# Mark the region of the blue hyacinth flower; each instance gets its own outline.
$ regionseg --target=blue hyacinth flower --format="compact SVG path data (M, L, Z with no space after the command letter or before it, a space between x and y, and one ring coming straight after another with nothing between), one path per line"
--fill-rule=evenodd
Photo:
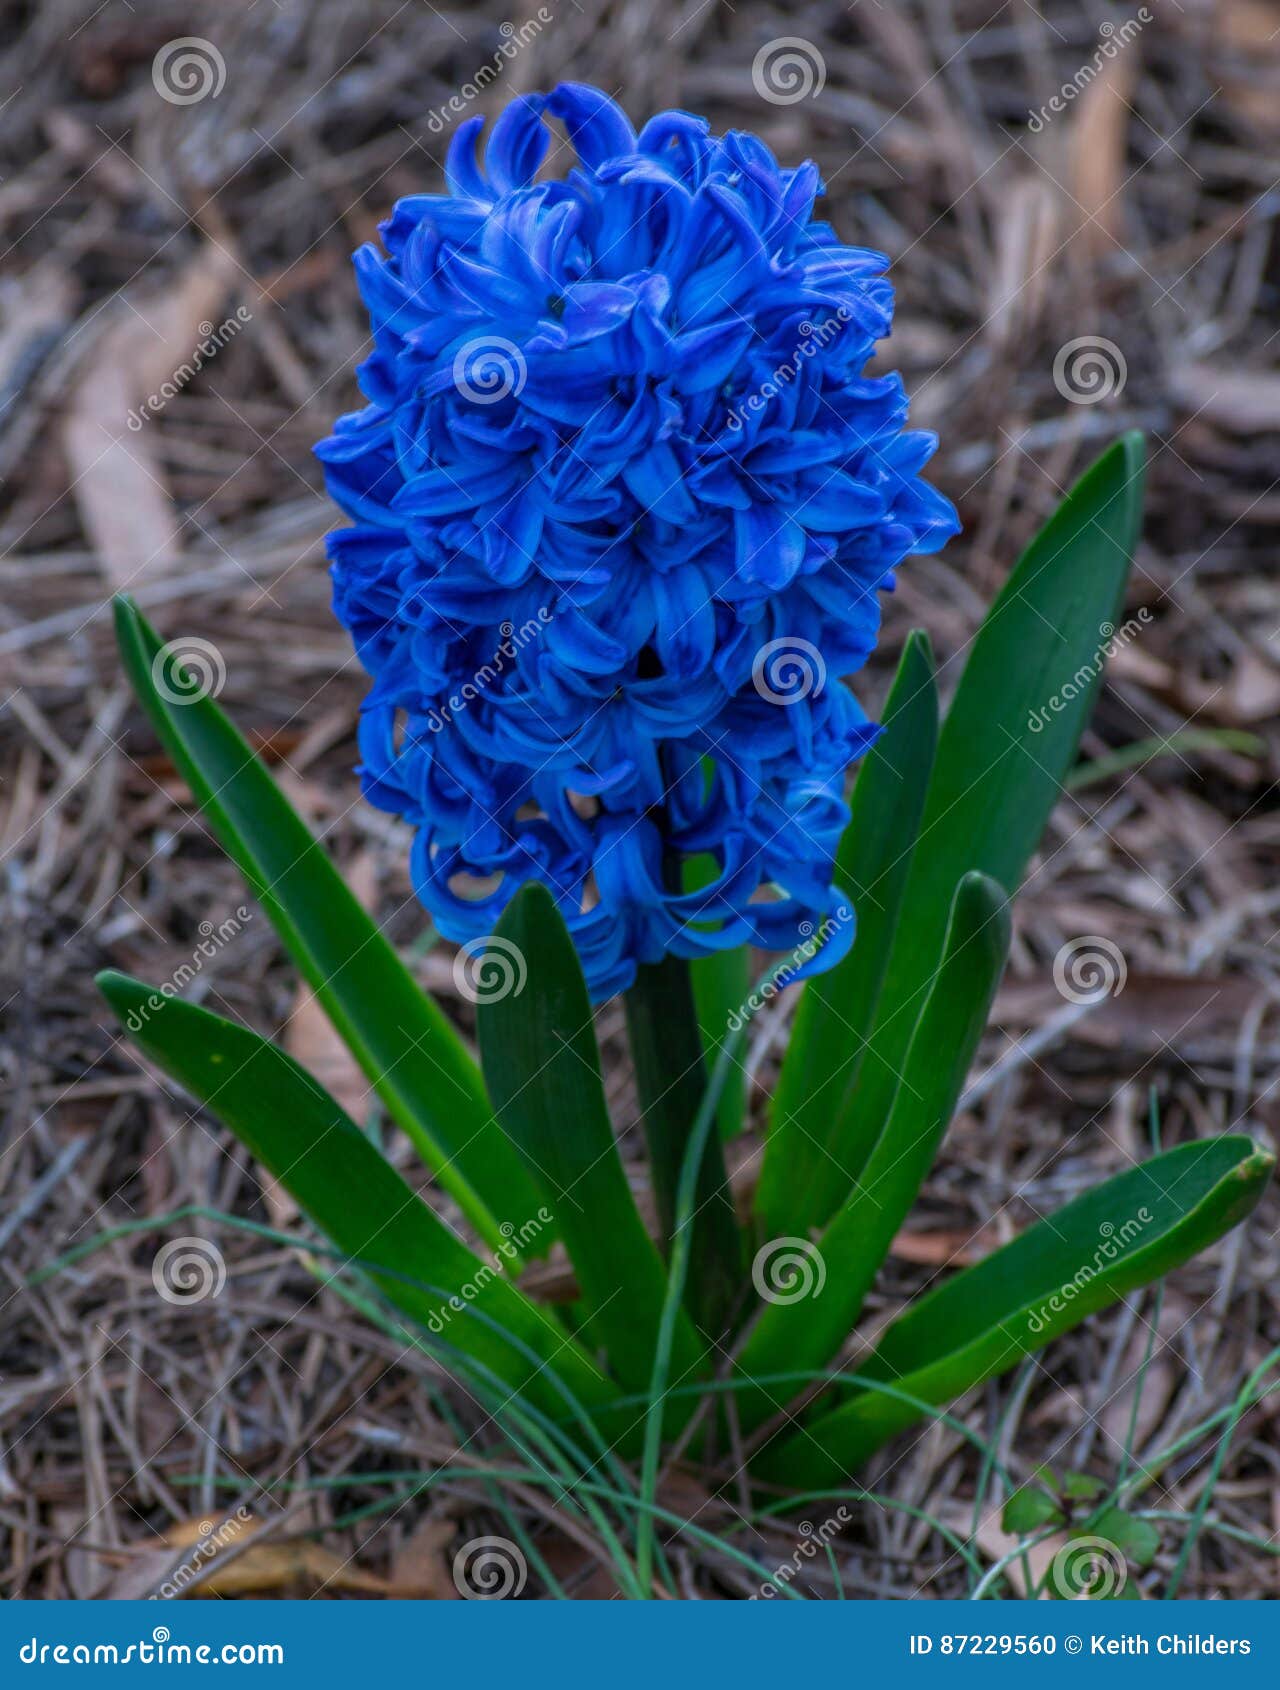
M330 536L335 608L373 682L361 715L362 780L369 800L413 824L413 884L443 934L460 943L484 937L521 883L537 878L555 892L597 1000L630 985L638 964L744 945L818 952L816 967L834 962L853 939L831 868L846 816L843 775L876 733L842 679L862 666L878 635L879 597L906 556L936 550L958 527L953 507L919 477L936 441L908 430L901 379L863 373L892 316L886 257L842 242L812 211L822 185L811 162L787 170L750 134L711 135L706 121L678 110L658 114L637 134L621 109L598 89L568 83L509 104L477 157L480 117L459 128L447 156L447 192L406 197L354 260L374 348L357 373L367 402L318 447L330 493L354 525ZM562 179L534 181L551 145L555 118L577 159Z

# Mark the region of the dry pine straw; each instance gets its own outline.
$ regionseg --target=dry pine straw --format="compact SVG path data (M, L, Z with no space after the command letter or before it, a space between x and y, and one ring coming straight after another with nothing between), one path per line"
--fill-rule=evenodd
M106 962L161 981L246 900L123 690L102 609L107 588L129 581L164 631L212 640L228 669L223 697L399 940L419 937L399 829L357 801L351 727L362 684L328 612L321 538L331 519L307 448L352 397L363 332L346 256L401 192L436 185L441 145L427 117L494 53L506 8L227 4L216 27L229 74L218 98L179 108L155 96L151 55L187 27L171 5L6 7L0 222L7 251L0 331L0 619L5 1150L0 1155L6 1305L0 1371L0 1582L6 1596L126 1593L161 1575L193 1518L235 1500L214 1481L287 1475L305 1488L270 1519L269 1545L239 1545L240 1589L449 1593L449 1547L502 1524L473 1479L350 1522L386 1493L365 1483L307 1491L307 1482L492 1450L483 1416L317 1284L295 1253L223 1228L227 1292L191 1309L160 1304L150 1284L155 1238L127 1239L32 1291L25 1277L103 1227L196 1203L287 1226L291 1209L209 1120L197 1122L116 1037L89 984ZM760 131L784 157L817 157L840 231L893 254L900 306L893 348L921 421L943 435L936 476L963 511L964 539L905 571L862 694L875 707L906 628L922 622L950 668L1020 546L1101 440L1136 424L1151 438L1149 518L1129 603L1152 619L1113 665L1086 756L1186 726L1248 730L1254 750L1167 756L1063 800L1019 911L1013 961L979 1067L1016 1054L957 1125L878 1293L877 1318L980 1240L990 1245L1144 1151L1147 1088L1159 1092L1167 1143L1233 1126L1273 1133L1280 1043L1275 1013L1277 601L1276 140L1274 7L1247 0L1165 7L1070 110L1033 136L1025 122L1094 52L1093 8L986 4L660 6L628 0L560 12L506 70L501 94L575 75L620 91L635 114L672 101ZM1274 1197L1245 1230L1171 1279L1136 1427L1139 1459L1221 1406L1279 1337ZM1021 1476L1046 1458L1114 1473L1153 1309L1141 1298L1054 1345L1024 1377L976 1392L963 1411ZM201 971L192 995L291 1040L340 1092L352 1079L258 915ZM932 1527L901 1512L857 1508L836 1552L847 1595L947 1595L965 1588L961 1568ZM872 1471L877 1486L958 1526L970 1517L978 1466L973 1450L940 1428L900 1440ZM1213 1501L1218 1518L1268 1537L1280 1524L1274 1399L1245 1418ZM1062 942L1085 932L1112 937L1130 969L1123 993L1063 1031L1050 966ZM239 303L251 319L180 396L113 450L122 408ZM511 1501L571 1595L611 1588L593 1541L522 1490ZM827 67L822 97L784 107L755 97L750 68L760 46L784 34L815 42ZM1065 404L1052 379L1057 347L1087 333L1122 348L1127 385L1099 406ZM1276 1595L1275 1561L1216 1533L1197 1550L1184 1594ZM771 1565L791 1554L791 1526L763 1538L724 1500L672 1478L673 1505ZM682 1594L745 1594L751 1580L687 1540L670 1560ZM1185 1509L1206 1475L1207 1441L1165 1472L1144 1503ZM616 1011L601 1021L618 1118L632 1106ZM775 1023L754 1047L756 1114L783 1036ZM422 962L423 976L452 1002L444 952ZM1156 1591L1177 1547L1173 1531L1147 1584Z

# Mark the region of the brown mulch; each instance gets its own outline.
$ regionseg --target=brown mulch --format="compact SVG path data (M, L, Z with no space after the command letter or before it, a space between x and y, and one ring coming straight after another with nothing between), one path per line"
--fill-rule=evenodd
M140 1065L91 986L106 964L166 981L228 920L238 929L197 971L188 994L290 1041L350 1083L262 917L211 842L126 690L114 655L107 598L128 585L165 634L207 640L226 674L220 701L249 733L398 941L420 937L401 828L359 801L352 726L363 682L329 607L322 537L333 521L309 447L355 396L364 331L348 258L400 193L438 186L444 134L431 120L538 8L227 1L205 22L226 70L216 96L175 105L152 82L155 56L192 28L187 7L0 4L0 483L0 1079L0 1297L0 1590L7 1598L138 1594L163 1578L201 1527L252 1498L256 1524L228 1543L225 1592L449 1596L452 1550L503 1523L482 1478L461 1476L421 1496L367 1478L492 1452L484 1414L320 1283L314 1259L199 1215L124 1236L33 1287L30 1275L101 1232L194 1206L289 1230L296 1217L228 1138ZM1277 1130L1280 679L1280 365L1276 353L1280 6L1263 0L1150 0L1155 16L1038 130L1027 122L1096 55L1103 10L1090 4L912 0L894 6L590 0L552 13L468 111L571 75L618 92L635 117L674 102L760 133L784 159L817 158L838 229L892 254L900 304L890 361L904 372L916 420L943 438L933 474L964 516L963 538L905 570L860 694L875 708L908 627L927 626L947 677L1019 549L1101 443L1134 425L1150 440L1148 519L1128 603L1142 630L1117 656L1084 749L1087 759L1189 727L1238 733L1230 748L1177 749L1064 797L1018 911L1013 961L982 1056L977 1100L959 1118L878 1295L877 1315L909 1295L975 1237L994 1243L1145 1151L1152 1088L1166 1144L1234 1127L1269 1139ZM1139 1463L1221 1408L1280 1339L1275 1192L1247 1228L1169 1279L1136 1424ZM1046 1459L1109 1476L1118 1466L1155 1305L1144 1296L1060 1340L1021 1376L977 1391L962 1410L1021 1478ZM927 1520L859 1506L837 1544L845 1595L962 1594L963 1568ZM980 1463L953 1430L903 1437L873 1468L874 1486L966 1532ZM1244 1416L1213 1500L1214 1517L1268 1539L1280 1528L1279 1395ZM543 1498L523 1490L510 1499L569 1594L610 1592L597 1541ZM180 1234L216 1240L229 1276L224 1295L188 1307L158 1300L151 1277L158 1244ZM1094 933L1121 947L1125 990L1071 1021L1051 975L1064 943ZM1200 1541L1182 1595L1276 1596L1275 1561L1215 1532ZM754 92L752 62L778 37L801 37L820 51L826 84L815 98L774 105ZM1125 380L1099 404L1068 402L1053 374L1061 348L1085 336L1119 350ZM771 1565L790 1554L791 1526L772 1541L676 1476L672 1505ZM683 1594L749 1595L752 1580L704 1544L682 1543L671 1563ZM245 313L205 368L154 415L122 434L122 419L238 307ZM1206 1436L1163 1471L1142 1502L1177 1512L1193 1506L1214 1445ZM604 1013L611 1086L624 1124L630 1095L615 1010ZM756 1109L775 1068L786 1005L755 1046ZM432 951L417 966L452 1004L448 962ZM1171 1526L1148 1584L1157 1592L1181 1541Z

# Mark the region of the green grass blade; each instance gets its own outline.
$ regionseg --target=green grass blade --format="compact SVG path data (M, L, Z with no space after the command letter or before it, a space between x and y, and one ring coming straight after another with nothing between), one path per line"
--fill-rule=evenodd
M651 1503L656 1499L662 1434L673 1388L681 1382L672 1380L672 1363L679 1312L692 1262L693 1224L705 1147L712 1138L721 1087L735 1067L747 1022L739 1018L721 1048L689 1134L677 1181L674 1209L675 1223L668 1281L648 1395L641 1466L641 1495ZM637 1565L645 1578L655 1552L652 1516L637 1529Z
M214 700L194 695L177 702L156 684L164 661L162 642L131 601L115 600L116 631L133 689L227 853L242 871L287 949L388 1110L489 1243L501 1244L500 1221L510 1213L531 1214L538 1204L533 1185L493 1118L476 1065L445 1015L420 989L385 937L361 907L319 844Z
M1073 792L1112 778L1131 769L1140 769L1165 757L1187 758L1197 754L1229 751L1260 759L1266 754L1267 742L1259 735L1236 729L1191 727L1131 743L1091 761L1077 764L1064 781L1065 789Z
M1099 685L1106 646L1122 613L1125 585L1139 530L1143 465L1142 437L1130 433L1111 448L1083 475L1027 549L981 625L942 729L876 1023L862 1066L853 1106L871 1124L886 1117L912 1033L927 996L953 889L964 872L981 870L1013 894L1021 880L1073 761Z
M484 1074L499 1118L556 1217L580 1287L589 1339L607 1351L613 1373L630 1389L642 1388L650 1378L666 1288L666 1268L637 1211L614 1139L606 1103L589 998L573 941L548 889L530 882L508 903L495 934L496 945L528 971L526 988L481 1002L478 1023ZM681 1316L674 1344L679 1373L698 1368L703 1353L687 1317Z
M1009 1368L1089 1316L1188 1260L1245 1218L1262 1196L1274 1170L1274 1157L1244 1136L1226 1135L1180 1146L1127 1171L1079 1197L973 1267L961 1271L915 1302L888 1330L871 1358L858 1369L863 1379L880 1379L931 1404L942 1405ZM889 1398L869 1386L768 1452L762 1473L798 1485L824 1484L858 1466L888 1439L920 1416L901 1396Z
M868 1121L849 1108L853 1087L872 1024L896 928L934 756L938 719L933 657L926 633L910 633L884 711L883 731L862 764L854 788L850 817L837 858L835 879L856 914L857 934L851 951L837 967L805 984L771 1107L769 1132L756 1203L765 1236L806 1235L811 1227L824 1224L856 1181L875 1140Z
M291 1058L249 1029L179 999L164 997L129 976L110 971L98 977L99 988L143 1051L220 1119L296 1199L305 1213L399 1310L455 1348L489 1368L514 1391L525 1392L551 1412L564 1413L564 1397L555 1379L585 1404L604 1405L617 1391L551 1316L531 1302L499 1271L518 1254L514 1245L484 1263L425 1205L326 1091ZM535 1207L517 1216L521 1227L541 1220Z
M820 1366L838 1351L857 1319L865 1297L934 1160L970 1068L1007 954L1010 932L1008 905L1003 889L983 875L969 873L956 888L940 966L903 1067L893 1106L855 1189L822 1234L809 1265L826 1280L816 1296L768 1302L741 1356L740 1369L747 1376L775 1371L784 1366ZM773 1407L770 1400L747 1396L740 1405L745 1424L753 1424ZM804 1240L791 1238L790 1245L805 1250ZM769 1284L767 1268L759 1274Z

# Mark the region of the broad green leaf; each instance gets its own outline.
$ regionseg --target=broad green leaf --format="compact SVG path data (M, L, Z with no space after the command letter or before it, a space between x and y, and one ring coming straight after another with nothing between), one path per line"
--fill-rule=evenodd
M674 1238L678 1184L690 1138L708 1083L708 1068L698 1030L688 964L681 958L669 955L656 964L641 965L624 999L629 1040L649 1159L649 1170L663 1241L668 1247ZM726 1168L721 1136L717 1131L707 1139L697 1172L695 1196L690 1220L689 1266L683 1299L700 1331L713 1343L728 1339L731 1314L742 1294L742 1242ZM742 1071L732 1054L725 1059L724 1078ZM734 1021L723 1029L725 1039L731 1042Z
M888 1329L870 1359L857 1367L860 1376L883 1380L917 1399L942 1407L988 1379L1007 1370L1096 1311L1170 1271L1214 1242L1251 1212L1271 1178L1275 1158L1244 1136L1227 1135L1181 1145L1098 1186L913 1303ZM884 1442L919 1417L920 1412L865 1385L841 1406L819 1417L768 1452L764 1473L799 1487L824 1487L862 1463Z
M745 1347L739 1366L747 1376L822 1365L839 1350L857 1320L865 1297L934 1160L970 1068L1006 958L1010 932L1008 905L1002 889L982 875L968 874L956 888L940 966L908 1052L894 1104L854 1190L821 1235L812 1257L814 1277L825 1281L814 1297L769 1301ZM774 1406L764 1397L746 1391L739 1402L743 1424L749 1426ZM770 1282L757 1257L757 1279Z
M663 1262L638 1213L613 1136L605 1098L590 1003L573 941L549 891L539 883L529 883L507 904L493 941L526 986L481 1001L477 1017L484 1075L499 1118L556 1218L580 1287L588 1337L607 1351L614 1374L631 1390L643 1392L650 1378L666 1283ZM682 1317L675 1348L677 1378L701 1364L701 1348L687 1319Z
M770 1127L756 1203L765 1236L806 1235L811 1227L824 1224L855 1183L874 1142L876 1124L849 1109L853 1087L874 1016L898 918L932 764L937 734L937 704L932 654L926 633L910 633L884 711L883 731L862 764L854 787L850 818L837 857L835 879L857 919L854 947L838 966L804 985L770 1112Z
M1150 1521L1134 1517L1119 1506L1113 1506L1106 1509L1096 1518L1089 1522L1089 1531L1115 1544L1134 1567L1145 1568L1150 1566L1159 1550L1160 1541L1157 1529Z
M1100 1479L1092 1475L1072 1472L1065 1475L1061 1487L1063 1496L1071 1500L1082 1501L1093 1501L1102 1495L1106 1487Z
M446 1016L420 989L385 937L365 913L324 851L223 712L208 696L179 697L163 682L166 647L130 600L117 597L115 611L118 642L135 692L230 858L238 865L298 967L391 1114L488 1242L496 1247L503 1241L500 1225L511 1213L530 1214L538 1206L534 1186L492 1116L478 1070ZM550 1235L539 1242L539 1253L551 1245Z
M888 1114L911 1035L928 993L952 892L962 874L973 869L989 875L1012 894L1020 882L1069 771L1098 689L1108 642L1114 637L1140 521L1143 456L1141 436L1130 433L1103 455L1081 478L1028 548L982 622L944 722L874 1028L859 1076L852 1108L873 1127Z
M1063 1520L1061 1505L1044 1490L1037 1486L1026 1486L1011 1495L1003 1508L1001 1520L1002 1529L1007 1533L1019 1536L1028 1535L1043 1526Z
M517 1290L507 1275L523 1246L549 1226L550 1216L536 1207L512 1216L520 1225L488 1261L474 1255L415 1193L319 1083L287 1055L249 1029L115 972L98 976L99 987L141 1050L217 1116L296 1199L305 1213L379 1288L388 1301L447 1345L478 1361L552 1415L565 1417L569 1406L553 1375L585 1406L606 1407L618 1392L557 1321Z

